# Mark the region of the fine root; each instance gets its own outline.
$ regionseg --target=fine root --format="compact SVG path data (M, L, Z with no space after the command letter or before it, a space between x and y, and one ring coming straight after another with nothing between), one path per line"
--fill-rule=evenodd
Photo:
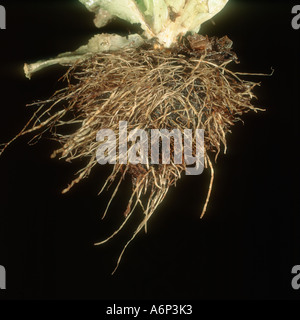
M95 55L84 61L72 65L63 78L66 82L66 88L57 91L49 100L35 103L37 110L21 132L10 142L5 145L1 152L16 138L29 133L38 132L36 138L48 131L53 139L58 141L60 147L52 153L52 157L58 157L70 162L76 159L88 159L87 163L77 174L76 178L61 192L66 193L76 184L88 176L97 163L96 152L102 142L95 141L98 130L108 128L118 133L120 121L127 121L127 131L138 129L178 129L182 132L186 129L203 129L205 134L204 142L206 167L210 166L211 176L207 197L200 218L204 216L213 186L214 170L209 154L215 154L215 160L223 147L226 153L226 135L234 124L239 121L244 113L261 110L251 104L254 97L253 90L257 83L240 79L240 74L230 71L226 66L237 59L228 44L228 37L218 39L214 38L208 39L209 46L198 47L189 43L186 39L174 48L156 50L150 45L135 49L127 49L117 52L108 52ZM104 214L108 212L109 205L115 196L124 177L129 175L132 180L132 193L126 209L124 222L110 237L94 245L102 244L115 236L129 220L138 205L142 207L145 216L124 248L117 263L117 268L124 252L129 244L143 228L147 229L147 223L166 195L170 187L175 185L186 168L184 163L177 165L172 157L169 164L148 165L115 163L101 191L118 181Z

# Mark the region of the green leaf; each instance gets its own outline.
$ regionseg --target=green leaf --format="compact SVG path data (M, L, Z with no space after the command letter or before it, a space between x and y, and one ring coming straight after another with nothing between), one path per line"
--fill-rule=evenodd
M154 35L152 31L148 26L145 20L144 16L140 10L138 4L133 0L78 0L82 3L91 11L93 11L97 14L100 9L107 11L111 16L115 16L127 21L131 23L140 23L142 28L145 32L146 36L149 38L153 37Z

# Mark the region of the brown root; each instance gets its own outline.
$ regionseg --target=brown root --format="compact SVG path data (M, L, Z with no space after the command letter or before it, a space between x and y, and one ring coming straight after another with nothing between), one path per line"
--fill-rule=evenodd
M192 129L205 129L205 160L211 170L211 179L201 218L204 216L212 189L214 172L208 153L214 153L216 159L222 147L226 153L226 135L245 112L262 110L252 106L253 89L258 83L242 80L238 74L226 69L229 63L236 60L235 54L231 51L228 37L220 39L211 38L208 45L184 42L171 49L156 50L151 46L135 49L129 49L118 52L108 52L93 56L83 62L72 65L64 78L67 82L66 88L57 92L47 101L35 103L38 107L34 115L17 137L36 131L43 133L48 130L61 146L52 154L68 161L80 158L88 158L88 164L78 172L77 176L63 192L67 192L76 184L88 176L97 163L96 151L100 143L96 141L96 135L99 130L109 128L117 133L120 120L128 122L128 131L138 128L147 130L152 129ZM172 160L170 164L150 165L115 164L101 191L118 179L117 185L104 213L104 217L126 174L132 177L132 194L128 202L124 222L110 237L94 245L100 245L114 237L125 225L138 205L142 207L145 217L121 253L117 267L127 246L143 228L147 229L147 222L165 197L170 187L175 185L186 168L185 163L178 165ZM70 126L69 134L60 133L60 128Z

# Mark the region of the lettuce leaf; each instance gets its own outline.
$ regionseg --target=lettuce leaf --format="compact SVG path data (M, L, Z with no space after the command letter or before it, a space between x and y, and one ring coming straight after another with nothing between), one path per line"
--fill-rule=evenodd
M67 52L59 55L55 58L47 60L42 60L32 64L24 64L24 70L26 75L29 79L33 73L46 67L56 64L68 65L81 60L87 59L91 54L106 51L113 51L128 47L138 47L142 45L145 39L149 39L156 38L159 43L165 47L169 47L177 41L178 37L184 35L188 32L198 32L202 23L210 19L221 10L229 0L79 0L87 9L95 13L94 23L99 28L104 26L115 17L125 20L133 24L138 23L144 31L143 35L133 34L126 37L122 37L118 35L102 34L94 35L87 44L80 47L76 50L72 52Z
M202 23L210 19L216 14L223 9L228 0L80 0L88 9L95 12L96 16L105 12L112 17L118 17L132 23L139 23L144 31L144 36L149 39L155 37L163 46L168 47L177 41L178 36L186 34L188 32L199 32Z

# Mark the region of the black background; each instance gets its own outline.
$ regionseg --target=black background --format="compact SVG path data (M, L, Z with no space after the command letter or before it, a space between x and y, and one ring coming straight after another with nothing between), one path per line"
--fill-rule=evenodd
M258 97L257 105L266 108L266 112L245 115L245 125L239 122L228 137L228 153L219 157L215 170L215 184L206 215L203 220L199 218L206 194L209 180L208 169L201 176L185 177L169 193L148 224L148 234L142 232L129 247L116 274L110 276L123 245L133 232L136 220L115 239L101 247L94 247L93 243L103 239L120 225L130 189L130 181L126 181L105 220L100 220L110 193L97 194L110 168L99 166L91 176L65 196L59 193L69 183L81 162L69 164L48 158L57 144L45 138L32 147L27 144L32 136L22 137L9 147L0 158L1 187L0 218L0 264L7 269L7 290L0 290L0 298L9 299L282 299L300 299L300 292L291 288L292 266L300 264L299 213L299 166L297 153L299 144L299 114L300 32L291 28L291 10L296 1L244 1L230 0L223 11L213 19L215 23L207 22L200 31L204 34L220 36L229 35L241 64L231 67L242 72L270 73L275 68L273 77L250 77L262 84L255 92ZM32 112L24 106L37 99L45 99L61 86L56 81L67 70L62 67L53 67L34 75L31 81L25 78L22 71L23 63L53 57L62 52L73 50L86 43L92 35L99 32L93 25L93 16L78 1L0 1L7 11L7 30L0 30L0 143L8 141L23 127ZM135 32L131 25L114 23L104 30L112 32Z

